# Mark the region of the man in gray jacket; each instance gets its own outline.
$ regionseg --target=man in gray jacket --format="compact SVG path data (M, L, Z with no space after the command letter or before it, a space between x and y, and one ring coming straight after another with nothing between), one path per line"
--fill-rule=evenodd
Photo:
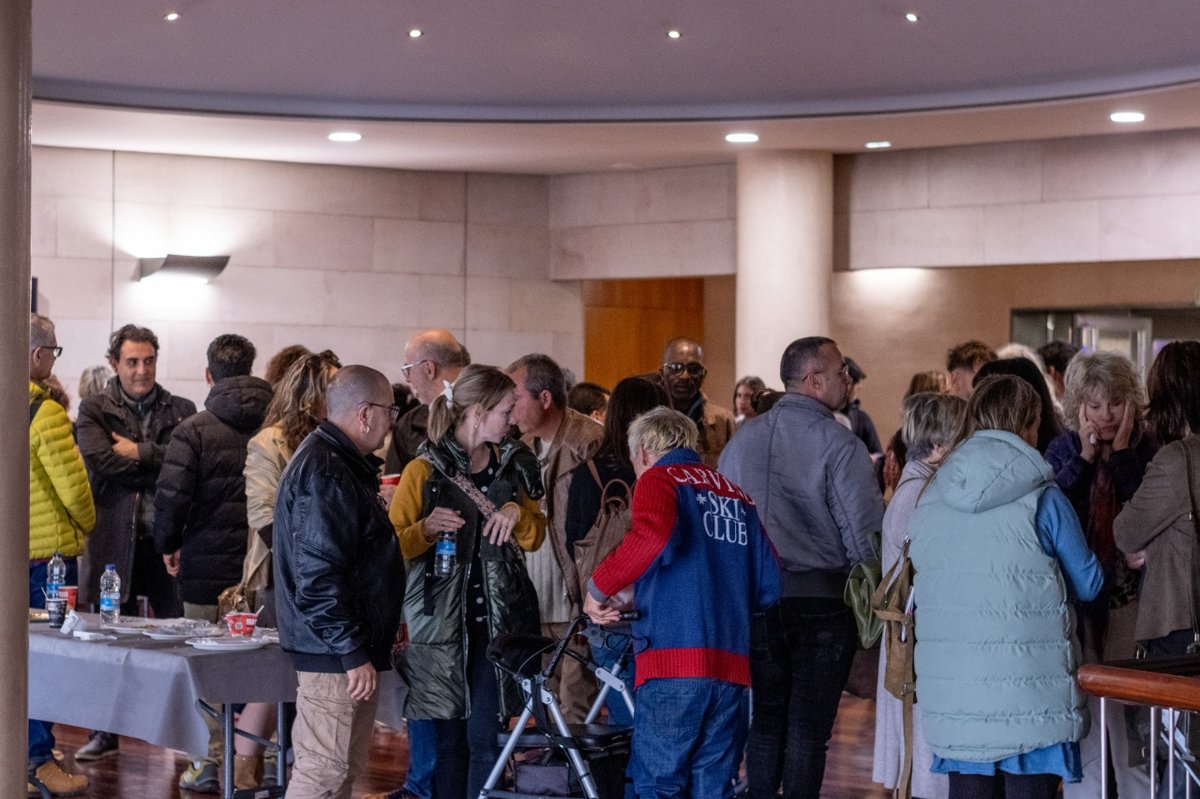
M784 797L819 797L825 766L825 752L857 644L855 621L841 597L853 564L877 558L869 538L881 529L883 505L865 444L833 417L833 409L845 406L848 390L847 366L834 340L809 336L792 342L782 355L780 375L787 392L768 413L746 421L721 454L719 471L744 488L758 507L765 529L782 561L782 600L776 608L753 621L751 671L753 694L753 720L747 750L750 799L774 798L782 783Z

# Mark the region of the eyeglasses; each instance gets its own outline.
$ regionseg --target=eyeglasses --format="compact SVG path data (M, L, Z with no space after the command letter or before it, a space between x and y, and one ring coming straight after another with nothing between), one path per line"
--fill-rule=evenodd
M54 357L56 358L60 357L63 351L63 346L55 346L51 347L47 346L40 346L35 348L36 349L47 350L51 351Z
M840 366L835 373L840 375L846 378L849 374L849 364L844 360L843 360ZM806 373L800 380L804 380L813 375L824 374L830 370L827 369Z
M402 365L401 370L402 374L406 381L410 379L410 372L415 367L422 364L431 362L431 359L422 359L415 362Z
M696 362L685 363L677 362L663 363L663 368L672 374L675 375L685 372L692 377L699 377L706 374L706 369L703 364Z
M383 408L389 411L392 423L395 423L398 419L403 409L397 405L388 405L365 401L360 404L374 407Z

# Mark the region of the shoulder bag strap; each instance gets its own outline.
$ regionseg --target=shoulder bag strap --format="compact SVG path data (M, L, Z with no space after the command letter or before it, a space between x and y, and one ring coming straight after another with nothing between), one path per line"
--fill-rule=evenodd
M468 496L486 520L497 512L497 507L483 492L479 490L469 478L460 473L449 475L439 468L432 460L425 456L419 456L445 477L450 480Z
M30 404L29 415L29 422L31 426L44 401L42 397Z

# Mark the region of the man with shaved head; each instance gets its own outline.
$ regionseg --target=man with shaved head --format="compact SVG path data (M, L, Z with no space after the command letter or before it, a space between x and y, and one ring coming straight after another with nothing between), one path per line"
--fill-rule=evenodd
M444 391L444 382L454 383L462 369L470 363L470 355L449 330L437 328L419 331L410 338L404 348L404 364L401 368L402 373L420 404L400 418L393 427L392 444L387 453L385 471L390 474L399 473L416 455L417 448L426 438L429 406L436 397Z
M366 765L378 696L376 672L390 669L390 652L400 622L404 568L394 530L378 497L380 460L371 454L381 446L397 415L389 382L383 374L364 365L342 367L330 382L326 394L327 418L299 445L280 481L275 508L274 559L278 623L281 647L290 655L298 675L297 717L292 737L296 755L288 797L349 796L355 778Z
M701 390L706 373L702 345L694 339L680 337L669 342L664 350L661 374L672 408L681 411L696 423L700 435L697 449L705 466L715 468L722 450L733 434L735 426L733 414L728 410L709 401Z

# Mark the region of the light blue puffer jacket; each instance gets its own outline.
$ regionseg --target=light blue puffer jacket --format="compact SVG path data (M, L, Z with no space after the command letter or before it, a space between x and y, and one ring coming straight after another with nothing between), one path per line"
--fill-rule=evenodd
M1040 494L1053 482L1053 472L1036 450L1011 433L993 430L977 432L947 459L921 499L911 521L911 556L915 567L917 700L924 712L926 738L935 754L945 758L989 763L1058 743L1081 740L1089 727L1085 700L1074 679L1079 657L1067 588L1056 560L1044 551L1034 525Z

